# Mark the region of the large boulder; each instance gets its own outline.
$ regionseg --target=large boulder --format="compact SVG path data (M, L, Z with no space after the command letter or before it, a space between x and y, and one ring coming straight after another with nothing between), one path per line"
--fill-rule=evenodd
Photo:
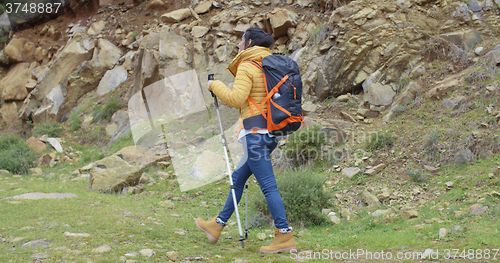
M430 90L425 93L425 97L429 99L441 99L445 97L448 93L454 90L458 87L460 86L461 82L457 79L453 77L451 77L437 83L435 87L431 88Z
M48 93L55 87L57 86L64 80L79 66L84 62L92 58L95 42L86 36L79 34L75 34L68 42L60 54L56 59L36 88L36 97L39 101L43 101Z
M378 71L371 75L362 85L364 92L364 100L369 102L371 105L380 106L386 106L391 104L394 97L396 93L390 85L383 85L378 82L380 76L380 72Z
M31 71L37 67L37 63L22 62L24 63L18 63L11 67L9 71L5 77L1 79L0 83L1 95L2 100L6 101L17 100L23 100L27 97L28 93L26 85L31 77Z
M201 26L194 26L191 32L194 38L202 38L209 30L209 28Z
M194 10L197 14L201 14L209 12L211 7L212 7L213 3L213 1L211 0L207 0L197 5L194 9Z
M117 67L116 67L112 70L107 71L99 83L98 88L97 86L96 96L101 97L107 94L119 86L119 85L127 80L128 73L124 66L119 66Z
M23 50L27 40L23 38L14 37L5 48L4 53L8 56L11 63L16 63L25 61L25 59L23 55Z
M107 157L94 163L90 173L90 185L92 190L104 192L117 192L121 190L126 186L137 185L142 174L144 166L136 165L131 165L127 162L118 156L114 155L113 156Z
M37 152L37 153L41 153L46 150L47 147L46 144L33 137L30 137L26 142L28 146Z
M77 105L78 99L82 97L85 94L95 89L107 71L113 68L119 60L122 55L122 51L106 39L99 39L96 47L97 51L94 54L93 58L89 61L85 61L71 73L66 82L64 82L60 85L64 96L64 98L61 104L57 110L52 110L55 115L57 120L61 119L63 115L70 111Z
M176 23L181 21L191 16L192 14L190 9L188 8L182 8L184 9L179 9L165 14L161 16L162 21L165 23Z
M136 146L129 146L122 149L115 153L116 156L120 156L122 159L131 164L142 165L146 166L157 165L155 164L162 161L166 161L170 160L170 156L166 155L160 155L148 153L143 152L138 150Z
M372 194L368 191L364 191L361 195L361 199L363 203L365 203L370 207L376 207L380 206L380 202L376 196Z
M492 63L496 64L500 64L500 45L499 45L485 55L485 58L492 62Z
M159 55L166 60L166 66L173 74L185 71L192 69L193 55L191 50L188 46L189 41L185 38L176 34L172 31L162 30L160 35L159 42ZM154 63L157 58L153 52L146 52L144 57L143 64L143 70L149 67L150 71L149 75L152 75L153 71L153 67L151 67L149 63Z
M274 10L268 15L273 32L273 36L276 38L287 35L288 29L296 26L298 21L298 15L292 11L283 8L279 8Z
M443 34L439 36L444 39L445 39L459 47L463 49L471 48L482 43L482 39L480 33L476 30L472 29L470 30L464 30Z
M98 49L98 53L94 56L90 62L92 67L97 69L100 73L94 74L97 77L102 77L105 71L113 68L119 60L123 54L121 50L109 41L101 38L98 41L96 48Z
M41 123L49 121L53 122L57 121L57 116L60 108L65 99L62 86L58 85L51 90L46 96L46 99L41 103L40 107L36 109L36 111L32 113L32 118L33 122L37 123Z
M119 136L125 135L129 130L130 132L130 124L128 112L124 110L119 110L112 115L111 121L106 128L107 134L112 138L109 143L110 144L117 140Z
M6 102L2 104L0 110L0 116L5 123L11 123L14 121L18 118L18 107L16 102Z
M106 25L106 22L104 21L99 21L91 24L87 32L88 35L99 35L103 30Z

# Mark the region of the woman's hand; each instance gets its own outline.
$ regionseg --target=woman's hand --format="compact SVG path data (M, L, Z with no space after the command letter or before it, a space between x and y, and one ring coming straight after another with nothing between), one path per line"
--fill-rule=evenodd
M210 84L214 81L212 80L208 80L207 83L207 87L210 92Z

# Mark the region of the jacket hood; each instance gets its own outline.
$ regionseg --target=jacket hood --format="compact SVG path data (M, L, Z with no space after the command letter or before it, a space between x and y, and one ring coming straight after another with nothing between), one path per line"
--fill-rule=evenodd
M259 46L255 46L247 49L241 52L234 58L230 64L227 69L235 76L238 68L239 64L244 61L252 60L261 62L263 58L267 56L272 54L269 48Z

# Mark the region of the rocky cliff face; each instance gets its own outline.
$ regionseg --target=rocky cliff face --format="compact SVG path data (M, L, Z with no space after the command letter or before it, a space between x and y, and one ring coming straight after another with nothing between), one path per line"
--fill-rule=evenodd
M19 118L35 122L62 121L67 114L91 100L97 101L116 88L125 89L128 99L140 89L174 74L195 69L203 86L207 73L215 73L218 79L230 84L233 76L225 69L237 52L237 42L248 27L259 26L275 36L274 52L292 56L300 65L304 83L305 102L315 102L349 93L364 95L360 117L379 116L379 112L403 101L414 98L415 94L436 88L435 80L428 72L430 63L437 56L448 56L460 62L449 66L448 73L457 73L477 61L486 60L500 63L499 37L500 31L499 0L473 1L422 0L378 1L359 0L347 2L301 0L205 1L177 2L157 0L138 5L131 1L100 1L98 10L87 17L78 14L64 17L16 33L0 54L0 61L6 70L0 82L2 120L7 123ZM425 84L417 90L402 90L410 80Z

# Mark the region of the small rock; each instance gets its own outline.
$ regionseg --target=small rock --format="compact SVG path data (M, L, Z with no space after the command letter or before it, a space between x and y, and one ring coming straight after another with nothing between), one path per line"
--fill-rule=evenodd
M351 213L348 209L344 208L342 208L340 212L341 217L346 218L348 218L351 214Z
M380 204L380 202L377 197L370 193L371 192L365 191L361 194L361 200L365 203L367 204L371 207L378 207Z
M403 210L402 212L402 216L407 219L415 218L418 217L418 212L415 210Z
M34 248L39 247L49 247L50 245L51 244L43 239L39 239L39 240L30 241L21 245L21 247L30 247Z
M368 118L375 118L379 116L380 112L372 111L369 109L360 108L359 110L358 108L357 114L363 117Z
M342 95L338 97L337 96L336 101L341 102L348 102L350 98L350 96L348 95Z
M328 215L332 210L330 209L322 209L322 214Z
M93 122L94 121L94 117L93 116L89 116L85 118L82 123L81 126L84 129L88 129Z
M32 257L33 257L34 261L34 262L43 261L44 261L45 258L46 260L47 254L45 253L34 253Z
M105 253L110 251L113 249L109 246L107 245L103 245L97 248L92 250L93 252L98 253Z
M489 206L484 206L486 207L481 207L474 210L469 214L471 215L481 215L485 213L487 211L488 207Z
M376 166L365 171L364 173L371 176L374 175L376 175L378 173L388 165L385 164L380 164Z
M452 227L450 231L451 233L460 232L462 231L462 227L460 226L456 226Z
M341 111L341 115L347 120L351 121L352 122L357 122L357 120L348 113L347 113L343 111Z
M57 152L63 152L63 149L59 141L55 138L48 138L47 141Z
M167 208L172 208L176 205L172 202L173 201L167 200L160 202L160 205Z
M482 47L478 47L474 49L475 54L478 56L482 56L484 53L484 48Z
M346 168L342 169L342 175L345 176L350 179L362 171L359 168L355 167L349 167L351 168Z
M165 169L169 167L170 166L170 162L164 161L160 161L156 163L156 166L161 169Z
M381 191L381 193L377 195L378 199L384 201L389 200L390 196L391 198L391 193L385 186Z
M393 213L395 212L391 209L381 210L379 209L372 213L373 218L374 217L385 216L389 216Z
M477 209L482 207L482 205L480 204L475 204L471 206L467 209L470 211L473 211Z
M179 259L179 255L178 252L174 251L171 251L167 252L167 258L170 260L175 262L176 261Z
M454 216L457 217L462 217L463 216L463 212L461 211L454 211Z
M428 171L433 172L434 172L439 170L440 169L432 166L426 165L424 165L423 168Z
M139 183L144 184L148 181L149 177L150 176L145 173L143 173L140 178L139 181Z
M67 237L86 237L84 238L90 237L90 234L86 233L76 233L64 232L64 235Z
M308 101L302 105L302 108L305 113L310 113L315 112L318 108L319 107L315 104L309 101Z
M151 257L155 255L156 254L154 250L150 249L143 249L140 251L139 252L142 256Z
M332 216L330 216L330 221L334 224L339 225L341 223L341 219L338 217L334 215Z
M41 153L46 150L46 146L45 143L42 142L33 137L30 137L26 142L29 147L33 149L38 153Z
M261 240L265 240L267 236L266 235L265 233L258 233L257 236L258 239Z
M441 239L447 236L448 232L449 231L445 228L441 228L439 231L439 238Z

